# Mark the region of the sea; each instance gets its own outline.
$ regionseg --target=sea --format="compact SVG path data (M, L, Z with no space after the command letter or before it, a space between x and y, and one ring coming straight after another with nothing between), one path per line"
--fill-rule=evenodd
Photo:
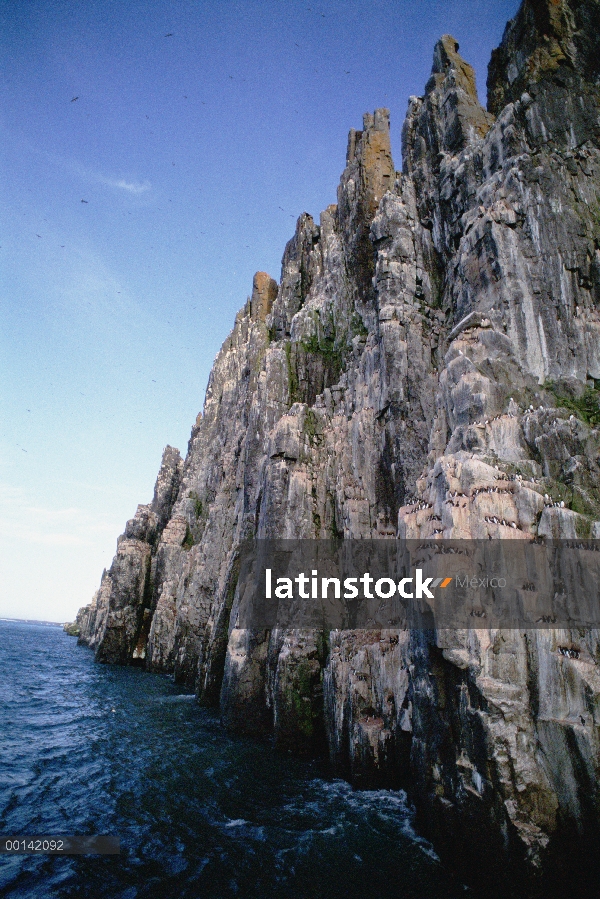
M297 899L457 899L470 893L451 879L428 842L415 833L412 810L403 791L354 791L349 784L332 776L325 760L305 760L275 750L270 743L233 736L224 731L216 711L203 708L169 677L132 668L96 664L91 651L56 627L0 620L0 837L104 835L120 838L119 855L32 855L0 854L0 896L22 899Z

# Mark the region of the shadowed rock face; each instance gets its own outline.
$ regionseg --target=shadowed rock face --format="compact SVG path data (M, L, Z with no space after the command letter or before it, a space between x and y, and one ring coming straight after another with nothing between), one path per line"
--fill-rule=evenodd
M582 79L588 84L597 84L600 70L597 42L600 25L600 4L591 0L580 2L576 0L524 0L516 17L507 24L501 47L493 51L488 76L488 108L496 115L510 102L514 102L533 85L550 77L556 87L564 79Z
M591 864L584 851L598 836L600 645L597 631L372 631L321 633L310 629L255 633L232 627L241 542L247 538L511 538L600 536L600 317L599 2L524 2L489 65L490 113L479 105L473 72L448 34L438 42L424 97L411 98L403 132L403 173L396 172L391 159L388 110L365 116L362 131L351 131L336 204L323 212L318 223L303 213L284 252L280 283L260 272L211 371L203 413L193 428L185 463L167 449L152 504L138 508L93 601L77 618L81 636L103 661L141 662L150 669L172 671L205 702L218 703L227 726L251 734L273 733L279 746L313 753L328 747L335 769L361 787L407 786L415 801L423 827L465 878L505 895L533 895L537 886L578 883Z

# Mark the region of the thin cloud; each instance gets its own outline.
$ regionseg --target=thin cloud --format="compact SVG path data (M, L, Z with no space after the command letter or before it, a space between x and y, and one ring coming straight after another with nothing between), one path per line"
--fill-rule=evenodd
M143 194L151 189L151 185L149 181L139 182L130 182L123 179L115 179L99 176L98 180L99 180L104 184L127 192L136 195Z
M140 195L150 191L152 186L149 180L140 181L138 180L129 180L124 177L114 177L95 170L89 169L78 163L67 163L78 172L80 177L89 182L100 184L134 195Z
M60 154L48 151L32 144L21 135L14 135L0 123L0 133L6 132L8 138L19 139L29 151L42 156L55 165L72 172L88 183L99 183L135 195L141 195L152 189L151 181L128 180L124 177L118 178L105 175L96 170L90 169L75 160L65 157Z

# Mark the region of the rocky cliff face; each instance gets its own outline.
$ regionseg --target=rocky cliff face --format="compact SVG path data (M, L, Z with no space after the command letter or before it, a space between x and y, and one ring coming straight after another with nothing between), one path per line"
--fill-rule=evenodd
M323 212L318 223L304 213L284 253L280 283L258 272L249 298L214 363L203 411L193 428L185 463L167 447L151 505L137 507L91 605L77 616L82 637L103 661L138 662L153 670L172 671L205 702L219 703L227 726L251 734L274 733L276 745L313 752L328 747L335 769L359 786L405 785L415 800L424 828L465 879L529 894L548 877L568 882L599 828L600 634L596 631L359 631L324 634L315 630L255 632L234 628L230 616L237 581L240 543L249 537L442 538L600 537L600 47L599 0L525 0L489 64L489 112L479 105L473 72L449 35L439 41L424 97L411 98L403 133L403 172L393 168L386 109L364 117L363 131L351 131L337 203Z

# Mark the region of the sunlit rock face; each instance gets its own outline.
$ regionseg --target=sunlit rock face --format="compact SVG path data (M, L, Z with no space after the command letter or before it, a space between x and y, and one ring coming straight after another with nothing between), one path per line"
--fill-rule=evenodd
M329 751L336 770L360 787L405 786L410 790L424 828L467 880L527 895L548 876L556 883L597 835L599 815L600 644L597 631L369 631L324 633L313 630L251 632L232 627L240 544L246 538L563 538L600 537L600 148L600 3L594 0L525 0L489 65L489 112L479 105L473 72L448 34L438 42L425 95L411 98L403 132L403 172L394 170L386 109L365 116L362 131L351 131L336 205L326 208L318 223L303 213L284 253L279 284L262 272L213 365L203 412L193 428L185 461L167 447L152 504L138 508L92 603L77 616L81 636L103 661L136 662L154 670L171 671L206 703L220 704L225 724L243 733L274 734L277 745L305 752Z

